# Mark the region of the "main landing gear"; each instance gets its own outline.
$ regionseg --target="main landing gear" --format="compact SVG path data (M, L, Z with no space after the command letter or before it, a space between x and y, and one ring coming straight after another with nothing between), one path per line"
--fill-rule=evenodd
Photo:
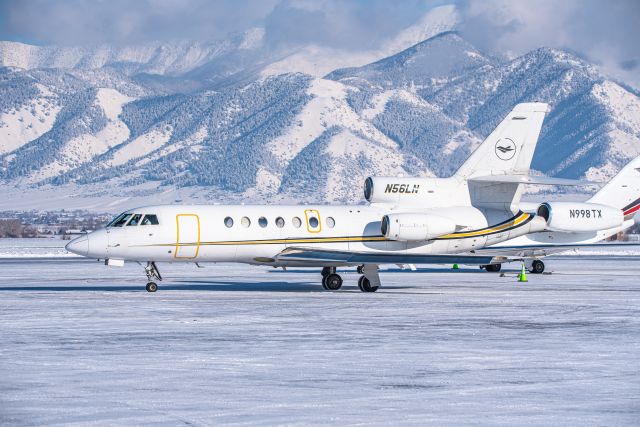
M533 260L529 269L530 272L534 274L542 274L545 270L545 265L543 261L539 260Z
M321 273L323 277L322 280L322 285L325 290L329 290L334 291L338 290L342 287L343 281L340 275L336 274L336 267L324 267Z
M155 281L162 281L161 275L155 263L151 261L147 262L147 266L145 268L145 272L149 281L146 286L147 292L156 292L158 287Z
M531 263L527 263L527 268L530 273L537 274L542 274L545 270L545 265L543 261L535 259ZM487 265L481 265L480 268L485 270L489 272L499 272L501 269L501 264L491 264Z
M357 270L359 274L362 274L358 281L358 287L363 292L376 292L381 285L377 265L362 265L364 266L359 266ZM336 272L336 267L324 267L321 273L323 278L322 281L322 285L325 290L335 291L341 289L344 280Z

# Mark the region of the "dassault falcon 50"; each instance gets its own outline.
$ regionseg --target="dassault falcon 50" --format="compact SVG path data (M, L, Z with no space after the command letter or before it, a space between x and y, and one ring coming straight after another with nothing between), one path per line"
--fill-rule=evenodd
M125 261L146 262L147 291L154 292L161 277L156 262L233 262L284 267L293 266L322 268L322 286L328 290L339 290L343 281L335 267L354 266L360 274L358 285L362 292L374 292L382 285L377 267L382 264L410 264L455 263L478 265L492 265L496 256L472 253L481 248L531 233L544 231L558 223L565 227L609 229L623 224L623 212L618 208L595 203L579 203L569 206L541 205L537 213L521 211L520 204L523 184L573 184L567 180L529 176L529 168L548 106L543 103L523 103L516 106L497 127L476 149L453 176L447 178L369 177L365 183L366 205L163 205L135 208L118 215L103 228L74 240L66 246L69 251L88 257L103 259L108 266L123 266ZM568 216L577 210L579 217Z

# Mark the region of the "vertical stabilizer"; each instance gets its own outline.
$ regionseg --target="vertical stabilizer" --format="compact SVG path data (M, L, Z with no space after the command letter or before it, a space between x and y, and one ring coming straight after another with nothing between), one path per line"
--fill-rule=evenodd
M545 103L522 103L517 105L471 155L454 175L458 177L467 179L475 176L528 174L533 155L535 150L545 115L549 106Z
M472 205L481 208L504 210L516 213L522 192L521 184L515 183L493 182L480 182L473 181L473 177L481 177L507 175L528 175L531 163L545 115L548 111L548 105L544 103L522 103L517 105L484 141L478 147L458 170L454 176L460 180L468 180L469 191Z
M615 177L614 177L591 198L588 202L612 206L623 210L626 219L632 218L640 209L640 156L628 163Z

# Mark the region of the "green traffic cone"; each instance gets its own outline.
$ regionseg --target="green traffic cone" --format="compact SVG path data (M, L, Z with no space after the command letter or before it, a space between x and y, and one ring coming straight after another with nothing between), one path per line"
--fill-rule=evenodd
M522 263L522 266L521 271L519 275L519 282L528 282L526 275L526 272L524 263Z
M459 269L459 265L457 264L453 264L453 267L451 267L455 270Z

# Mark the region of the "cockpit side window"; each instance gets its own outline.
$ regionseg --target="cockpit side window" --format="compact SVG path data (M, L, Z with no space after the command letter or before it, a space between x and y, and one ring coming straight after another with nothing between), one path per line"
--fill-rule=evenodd
M157 216L158 215L152 214L146 214L140 223L142 225L158 225L159 223Z
M110 225L113 227L123 227L128 221L132 216L134 214L124 214L121 216L115 221Z
M134 214L132 218L127 225L128 226L137 226L140 222L140 220L142 216L141 214Z

